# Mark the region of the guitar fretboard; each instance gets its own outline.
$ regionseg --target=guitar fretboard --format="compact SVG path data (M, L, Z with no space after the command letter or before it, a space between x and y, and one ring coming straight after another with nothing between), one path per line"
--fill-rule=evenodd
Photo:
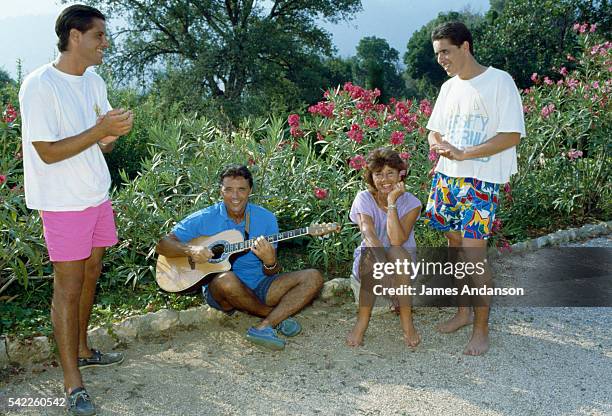
M308 234L308 227L304 227L300 228L264 237L268 242L273 243L302 236ZM226 252L235 253L249 249L255 244L256 238L241 242L228 245Z

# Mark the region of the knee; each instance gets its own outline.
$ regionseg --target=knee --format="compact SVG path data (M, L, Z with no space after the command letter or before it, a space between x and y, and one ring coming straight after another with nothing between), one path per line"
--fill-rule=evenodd
M222 273L217 276L213 280L209 285L211 289L216 294L227 295L235 292L240 289L241 283L237 276L232 272L225 272L227 273Z
M461 235L455 232L447 232L449 233L445 233L445 236L448 241L450 247L461 247L462 241L462 239Z
M306 275L305 274L306 283L314 289L312 290L319 291L323 287L324 281L323 276L319 270L315 269L308 269Z

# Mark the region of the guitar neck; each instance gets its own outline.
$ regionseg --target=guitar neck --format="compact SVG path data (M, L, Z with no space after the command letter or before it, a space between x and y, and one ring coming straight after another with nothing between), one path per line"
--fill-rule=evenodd
M264 237L268 242L273 243L281 241L295 238L309 234L308 233L308 227L304 227L300 228ZM237 243L229 244L227 252L231 254L243 251L249 249L255 244L256 238L254 238L241 242Z

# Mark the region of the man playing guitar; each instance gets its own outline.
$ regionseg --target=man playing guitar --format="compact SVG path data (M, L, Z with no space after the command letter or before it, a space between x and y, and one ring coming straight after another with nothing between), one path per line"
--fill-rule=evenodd
M235 258L230 271L217 274L209 284L203 288L204 297L210 306L230 314L236 309L264 318L259 324L248 329L246 338L256 344L279 350L284 348L285 340L278 337L275 327L285 336L296 336L301 330L301 326L292 316L312 301L323 285L323 278L319 270L311 269L280 274L275 247L262 236L278 233L277 220L273 213L248 201L253 187L253 176L246 166L231 165L224 168L219 178L222 201L192 214L176 224L172 231L159 242L156 249L158 253L168 258L187 257L194 263L205 263L214 256L208 247L188 244L191 240L204 235L213 235L226 230L238 230L248 239L250 235L259 236L250 251Z

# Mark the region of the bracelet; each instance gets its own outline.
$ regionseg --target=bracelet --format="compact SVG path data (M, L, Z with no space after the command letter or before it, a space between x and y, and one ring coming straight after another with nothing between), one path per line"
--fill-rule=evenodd
M272 266L267 266L264 262L263 265L264 269L270 271L276 269L278 264L277 263L276 261Z
M396 209L396 204L388 204L387 209L387 210Z

